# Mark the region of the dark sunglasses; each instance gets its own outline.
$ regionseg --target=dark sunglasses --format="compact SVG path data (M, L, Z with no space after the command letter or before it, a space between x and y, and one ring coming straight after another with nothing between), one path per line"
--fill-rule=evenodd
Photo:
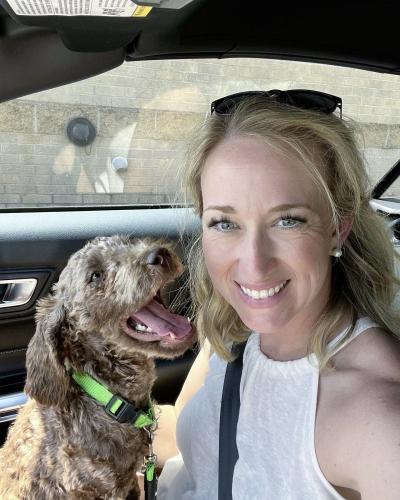
M325 93L311 90L293 89L284 91L279 90L239 92L216 100L211 103L211 114L223 115L227 115L231 114L234 108L244 99L248 97L262 96L273 99L278 102L302 109L319 111L328 114L332 114L338 107L340 112L340 118L342 118L342 98Z

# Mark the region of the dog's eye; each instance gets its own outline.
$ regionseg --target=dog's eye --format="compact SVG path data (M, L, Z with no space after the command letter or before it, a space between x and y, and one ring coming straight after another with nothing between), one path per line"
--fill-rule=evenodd
M98 282L101 278L102 277L102 273L99 271L94 271L90 277L90 283L94 282Z

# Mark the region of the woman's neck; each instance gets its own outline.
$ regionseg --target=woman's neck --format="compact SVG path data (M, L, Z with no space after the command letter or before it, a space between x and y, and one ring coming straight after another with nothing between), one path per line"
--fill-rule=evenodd
M280 332L268 333L260 333L260 350L269 358L276 361L291 361L303 358L307 355L307 345L313 333L313 325L316 322L306 322L302 324L299 322L286 325ZM351 318L347 314L339 323L331 337L333 338L351 324Z

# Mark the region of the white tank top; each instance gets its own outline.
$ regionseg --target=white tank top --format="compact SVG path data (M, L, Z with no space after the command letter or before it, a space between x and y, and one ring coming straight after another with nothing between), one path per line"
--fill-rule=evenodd
M319 375L318 369L312 365L307 357L291 361L274 361L260 351L260 335L254 331L249 337L244 354L240 393L241 403L237 431L237 445L239 457L234 470L232 492L233 500L324 500L343 499L323 475L317 460L314 443L314 434ZM177 442L180 454L167 461L159 479L158 500L218 500L218 440L221 396L226 366L226 362L214 355L210 356L209 371L203 385L182 410L177 423ZM345 345L367 329L378 325L365 316L358 320L352 335ZM328 345L335 351L335 346L349 330L345 329Z

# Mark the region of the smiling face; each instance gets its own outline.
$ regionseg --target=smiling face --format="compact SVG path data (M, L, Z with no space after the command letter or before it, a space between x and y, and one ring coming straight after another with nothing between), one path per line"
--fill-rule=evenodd
M337 241L331 226L328 208L322 201L317 188L303 166L296 160L278 153L263 142L260 138L239 136L224 140L211 152L205 163L201 179L203 206L202 222L203 230L203 249L206 265L213 285L224 298L237 312L244 324L251 329L267 335L264 340L272 345L287 345L300 352L304 346L312 324L321 312L328 299L330 290L330 254Z

